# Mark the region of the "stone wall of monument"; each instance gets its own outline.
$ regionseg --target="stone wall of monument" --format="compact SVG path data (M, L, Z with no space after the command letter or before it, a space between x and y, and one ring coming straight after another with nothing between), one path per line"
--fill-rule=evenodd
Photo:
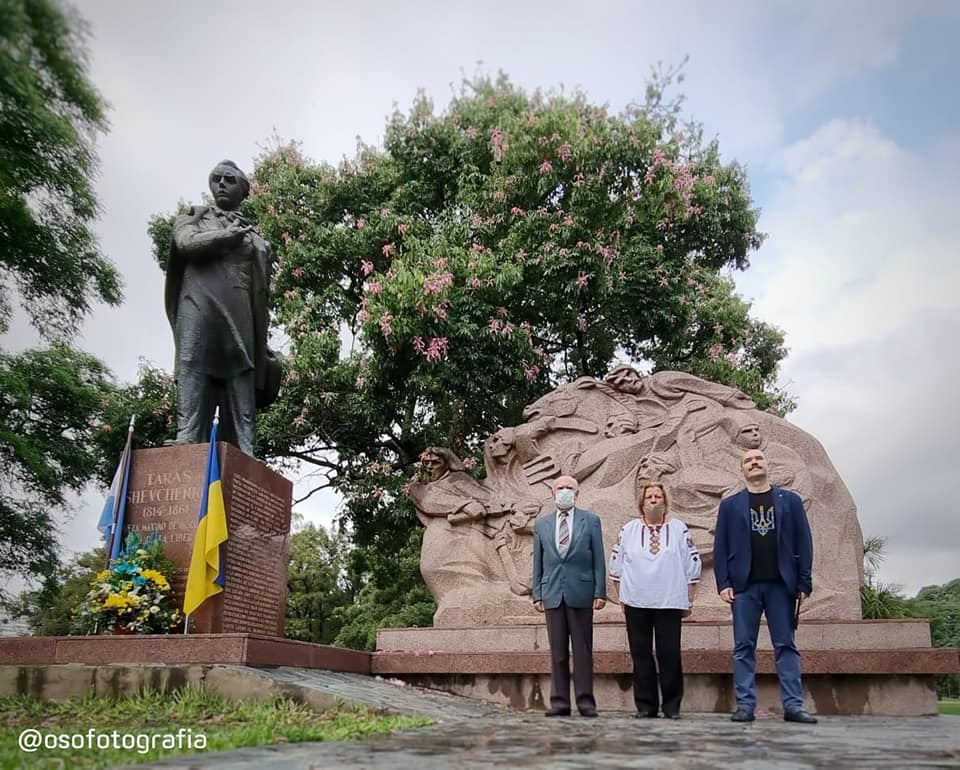
M292 483L230 444L219 443L222 485L227 514L229 538L225 546L225 591L207 600L191 619L191 632L206 633L245 632L284 636ZM125 533L136 532L145 537L155 530L165 545L165 552L179 567L172 583L177 602L181 605L204 486L208 444L197 444L134 451L128 488Z

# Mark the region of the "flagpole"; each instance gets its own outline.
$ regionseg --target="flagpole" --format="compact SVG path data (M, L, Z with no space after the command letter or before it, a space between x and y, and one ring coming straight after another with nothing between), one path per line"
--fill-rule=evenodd
M111 535L109 546L107 550L107 569L111 561L114 545L116 538L121 534L117 532L118 516L126 490L126 485L124 480L119 490L113 504ZM124 449L122 455L121 465L125 466L129 465L130 455L130 451L135 422L135 414L132 414L129 421L128 428L128 432ZM121 479L126 479L127 469L122 467L121 470Z

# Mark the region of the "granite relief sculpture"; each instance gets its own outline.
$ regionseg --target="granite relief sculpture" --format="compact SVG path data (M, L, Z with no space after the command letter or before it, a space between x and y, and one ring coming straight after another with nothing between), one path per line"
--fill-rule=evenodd
M177 445L207 442L215 408L221 406L220 438L239 447L245 453L253 457L253 432L255 412L268 406L277 398L281 374L279 360L267 346L269 287L272 256L270 246L238 209L249 192L249 181L233 161L225 160L215 166L208 178L213 205L195 205L175 220L166 274L165 307L175 340L175 376L177 384Z
M660 372L646 376L622 365L602 379L583 378L557 388L526 408L522 425L504 428L488 438L484 448L485 479L476 480L450 450L432 447L424 457L431 479L411 486L410 496L426 529L421 555L421 571L437 602L435 625L448 627L537 622L529 599L533 524L537 517L553 510L549 482L560 475L571 475L580 482L579 504L601 516L607 548L611 548L621 527L635 515L639 485L652 479L669 485L672 512L688 525L703 556L705 572L712 572L713 535L720 498L741 487L740 458L746 448L762 448L769 460L771 482L797 491L805 501L815 540L814 593L803 609L806 618L859 619L862 538L854 502L820 443L782 418L761 411L741 391L678 372ZM692 620L727 619L730 611L711 591L702 591ZM598 619L619 617L619 606L599 612Z

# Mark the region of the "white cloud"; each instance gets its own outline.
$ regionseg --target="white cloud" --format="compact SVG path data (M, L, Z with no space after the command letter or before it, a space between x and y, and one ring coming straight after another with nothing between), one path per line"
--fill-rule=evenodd
M786 329L793 354L838 347L881 338L915 319L919 313L960 307L960 297L954 287L960 283L960 263L956 259L951 230L953 182L949 159L927 159L902 150L870 124L852 120L832 120L809 137L785 149L773 163L782 176L766 207L762 225L772 236L754 261L764 268L754 276L744 276L738 283L747 294L756 294L755 311L761 317Z

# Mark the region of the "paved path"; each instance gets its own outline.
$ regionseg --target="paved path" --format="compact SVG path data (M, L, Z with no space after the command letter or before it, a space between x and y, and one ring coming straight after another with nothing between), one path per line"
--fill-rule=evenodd
M960 717L906 718L874 717L827 717L814 726L788 724L774 716L761 717L750 725L733 725L725 714L686 714L682 720L637 720L623 713L602 714L598 719L545 719L541 714L512 712L454 696L424 691L358 675L279 668L270 674L279 680L304 687L319 688L349 702L380 707L395 712L431 716L441 721L431 726L358 742L287 744L222 753L201 754L150 764L150 768L176 768L180 770L329 770L352 768L433 770L443 768L679 768L686 770L736 767L750 770L863 769L960 768Z

